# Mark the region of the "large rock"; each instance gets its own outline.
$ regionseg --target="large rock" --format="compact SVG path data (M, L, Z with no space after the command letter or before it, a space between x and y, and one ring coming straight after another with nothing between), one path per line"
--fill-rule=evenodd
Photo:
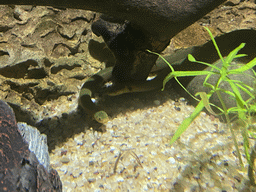
M208 93L211 89L208 87L202 86L206 77L205 75L200 75L202 76L196 76L187 86L187 90L193 95L194 95L198 92L204 92ZM255 80L255 76L252 70L248 70L240 74L233 74L226 76L232 80L235 80L240 81L245 84L253 88L254 86ZM227 108L236 107L236 102L235 98L226 93L222 92L220 92L220 94ZM248 60L240 61L242 60L236 59L238 60L234 60L229 64L231 64L228 70L236 69L240 67L248 62ZM223 109L223 108L219 99L216 93L214 93L210 99L209 101L214 104ZM215 85L220 77L220 75L218 74L214 74L209 78L207 82L213 85ZM219 88L232 92L233 92L232 88L228 82L222 82L219 86ZM245 101L249 99L250 97L247 93L238 88L239 91L242 97ZM219 60L214 64L219 68L221 68L223 64L221 60ZM214 107L211 108L217 113L221 112L220 111ZM210 71L212 67L208 67L204 70L206 71ZM195 104L198 102L191 98L191 102ZM215 68L213 71L217 71Z

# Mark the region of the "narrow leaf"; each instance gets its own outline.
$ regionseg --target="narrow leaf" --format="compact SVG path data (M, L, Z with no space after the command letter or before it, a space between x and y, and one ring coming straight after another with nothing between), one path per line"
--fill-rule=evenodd
M234 74L241 73L245 71L253 68L256 64L256 58L255 58L248 63L239 68L235 69L229 70L229 74Z
M235 58L237 54L245 45L245 43L241 43L237 48L230 52L228 56L227 56L225 60L227 63L231 63L234 58Z
M189 118L186 118L178 128L175 133L171 139L170 144L172 145L181 135L188 127L191 123L200 113L204 107L204 105L202 101L200 101L198 105L196 107L194 111L190 116Z
M212 109L210 105L210 103L206 93L204 92L199 92L195 94L195 96L200 95L201 98L203 102L204 106L208 111L210 113L216 116L218 115L212 110Z
M206 29L210 36L212 41L219 56L223 64L225 62L224 59L221 54L216 42L210 30L206 27L203 28Z
M190 54L188 54L188 60L191 62L196 62L196 59Z

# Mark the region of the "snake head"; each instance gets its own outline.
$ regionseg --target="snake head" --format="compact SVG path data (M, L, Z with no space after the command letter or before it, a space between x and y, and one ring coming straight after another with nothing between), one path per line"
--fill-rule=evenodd
M94 119L98 122L103 124L109 121L109 118L106 112L104 111L99 111L94 114Z

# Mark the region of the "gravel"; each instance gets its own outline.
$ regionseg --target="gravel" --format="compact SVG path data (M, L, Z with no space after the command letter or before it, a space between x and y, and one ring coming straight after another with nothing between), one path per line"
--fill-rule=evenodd
M50 154L51 162L51 166L58 171L62 181L64 191L239 191L247 189L248 184L247 169L240 166L229 130L217 118L208 115L204 112L195 120L181 137L172 146L168 143L182 121L192 113L194 109L192 106L186 104L186 100L182 97L180 100L174 101L170 99L164 100L159 100L161 104L157 105L153 104L144 108L136 108L122 112L124 106L120 106L120 112L109 121L106 125L106 132L102 133L85 128L84 132L78 134L57 146ZM143 99L134 98L136 105L140 106L147 105ZM113 105L112 108L119 111L118 106ZM164 98L169 93L165 93L161 96ZM242 138L238 136L238 140L242 142ZM247 165L244 157L242 157L245 165ZM158 92L154 96L159 97ZM155 103L153 98L150 102ZM242 144L240 148L242 151Z

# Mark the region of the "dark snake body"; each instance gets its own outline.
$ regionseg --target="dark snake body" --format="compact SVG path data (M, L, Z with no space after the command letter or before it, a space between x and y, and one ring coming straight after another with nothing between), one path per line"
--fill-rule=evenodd
M96 104L92 102L91 98L95 96L104 85L107 81L109 81L112 75L111 73L114 67L110 67L103 70L102 70L88 79L83 85L80 91L79 98L79 106L81 106L88 114L92 115L95 120L100 123L104 123L108 121L108 116L106 112L100 109Z
M100 93L103 89L104 85L111 80L113 67L109 67L99 72L88 79L82 86L79 96L79 104L88 114L92 115L95 120L100 123L106 123L108 120L108 116L106 112L101 109L96 104L92 102L91 98L95 97L95 95L106 94L104 95L114 96L127 93L136 92L141 92L153 90L162 88L162 84L164 79L170 70L167 64L160 58L156 61L156 65L153 68L151 72L158 74L153 80L149 80L144 82L134 83L134 82L123 84L114 85L108 88L106 88L104 92ZM193 51L193 48L189 48L182 50L178 51L174 54L165 56L165 58L169 63L173 65L182 63L187 57L187 55Z
M195 46L180 50L176 51L176 52L165 57L166 60L174 67L175 71L198 71L203 70L207 67L201 64L189 62L187 58L187 54L192 54L197 60L202 61L209 63L214 63L219 60L219 56L217 53L212 41L210 41L200 46ZM256 52L255 48L256 42L255 38L256 34L256 30L238 30L220 36L215 38L215 40L223 56L227 56L228 54L242 43L246 43L246 45L239 53L248 55L246 58L247 61L252 59L256 56ZM98 121L107 121L107 114L103 111L104 117L95 115L100 109L91 101L91 97L95 93L99 92L104 84L111 78L111 74L112 68L108 68L103 70L97 74L88 79L84 84L80 92L79 101L80 105L90 114L94 114L96 121L99 117ZM167 75L170 70L164 61L160 57L156 62L156 70L160 69L165 68L165 69L159 71L157 77L150 81L142 82L136 84L134 83L127 84L120 86L115 85L107 90L106 93L108 95L115 95L132 92L138 92L161 88L165 73ZM178 79L186 86L194 77L182 77Z

